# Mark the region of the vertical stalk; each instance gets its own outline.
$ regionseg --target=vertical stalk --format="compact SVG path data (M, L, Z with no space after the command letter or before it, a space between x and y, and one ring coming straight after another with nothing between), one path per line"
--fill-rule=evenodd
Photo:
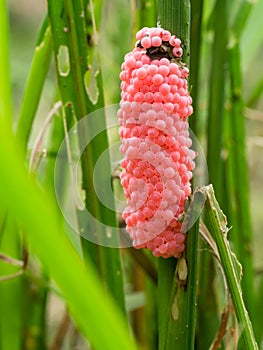
M252 250L252 228L249 201L249 180L246 151L246 135L245 131L244 102L242 96L242 80L241 63L239 41L252 9L254 5L252 2L242 1L234 18L231 27L232 34L235 39L234 44L230 48L228 54L229 54L230 102L229 114L225 124L226 144L227 153L226 166L226 174L228 187L229 205L229 214L230 222L233 227L230 234L231 239L234 243L235 251L243 269L243 277L241 283L244 301L252 320L255 321L255 313L256 315L255 301L254 268Z
M166 259L159 258L158 273L159 325L159 349L194 349L196 305L197 267L198 247L199 220L197 221L187 234L186 251L186 255L178 260L174 259ZM181 39L184 52L183 61L189 64L190 56L190 1L170 0L172 1L159 1L158 14L158 23L164 28L170 31Z
M34 119L40 99L46 77L50 64L52 49L52 44L51 33L50 28L48 24L48 18L46 17L42 25L37 41L32 62L31 67L26 86L23 99L18 121L17 128L17 137L22 146L24 153L26 153L27 148L27 144Z
M191 88L191 96L193 100L193 104L192 104L194 112L190 119L190 126L195 135L198 137L201 131L198 128L198 100L199 94L198 92L200 88L199 83L200 63L200 59L202 40L201 34L202 28L203 6L203 0L197 0L191 2L191 36L190 47L191 51L190 60L190 80L189 80Z
M101 74L97 52L97 48L88 47L86 42L87 36L85 18L85 10L82 1L62 0L56 2L49 0L48 5L49 15L53 37L59 87L68 125L75 119L79 121L93 111L104 106L104 101ZM82 128L78 127L78 134L80 146L85 141L86 137L97 128L103 130L86 147L81 158L82 172L82 186L85 193L85 205L88 211L100 222L106 222L109 226L116 227L116 214L104 206L99 200L94 189L93 178L93 172L98 158L108 147L107 131L104 112L101 112L95 126L91 118L87 118L87 124L82 123ZM87 261L91 258L102 276L106 286L112 293L123 311L125 310L122 269L119 249L98 246L83 237L82 242L84 257ZM104 181L111 174L109 156L106 161L104 170L99 181ZM102 224L95 227L88 226L89 234L97 233L105 237L106 233L102 228ZM62 72L61 61L61 53L66 55L66 71ZM92 89L88 83L88 79L94 79ZM112 237L116 246L118 238ZM87 232L87 226L82 228Z
M239 46L237 43L229 52L230 78L230 101L230 114L226 121L227 149L228 156L226 164L227 166L228 194L230 199L229 211L230 221L233 226L230 236L234 244L235 250L243 268L242 290L245 303L251 315L252 319L255 311L254 303L255 299L254 272L252 250L252 232L249 202L249 181L247 165L246 149L245 140L245 131L244 104L242 98L242 82Z
M225 87L227 39L228 18L227 13L227 0L217 0L213 12L214 19L213 34L214 36L211 51L212 56L211 63L209 90L207 129L207 161L209 176L209 182L213 184L219 203L222 203L224 191L223 188L223 160L221 156L222 151L224 107L225 103ZM208 348L213 340L219 325L218 311L216 292L213 281L215 274L214 260L211 254L202 253L200 264L200 287L199 305L197 345L202 349ZM206 333L206 337L202 336Z
M145 26L152 27L150 26L155 26L156 22L157 9L156 8L156 0L149 0L151 1L145 0L141 0L138 2L137 13L137 17L136 15L137 21L137 28L141 28Z
M190 51L189 53L190 47L190 0L171 0L167 1L161 0L163 1L159 1L158 8L158 22L161 26L177 36L181 39L184 52L183 60L185 63L189 63Z
M16 132L17 139L25 157L26 157L28 141L41 96L50 64L52 51L52 45L51 32L47 15L42 24L38 35L31 66L26 85L17 125ZM25 313L24 324L24 337L25 347L30 346L30 350L38 349L40 350L45 348L45 312L47 292L47 288L42 286L36 286L29 278L25 278L24 285L27 289L27 293L24 294L23 303L30 312ZM34 288L30 286L34 284Z
M175 271L177 260L173 258L165 259L160 257L158 260L158 316L158 322L159 350L167 350L169 349L168 345L175 341L175 332L170 331L168 335L167 328L168 323L172 322L171 317L171 308L173 300L175 293L175 283L174 279Z
M251 322L242 297L242 292L240 284L240 280L241 268L235 256L232 252L227 238L227 234L228 230L225 216L221 210L214 194L213 187L210 185L205 188L207 198L205 204L205 208L208 228L212 235L212 236L216 243L229 290L232 300L239 326L242 330L240 333L240 340L238 349L257 350L258 346L255 339Z

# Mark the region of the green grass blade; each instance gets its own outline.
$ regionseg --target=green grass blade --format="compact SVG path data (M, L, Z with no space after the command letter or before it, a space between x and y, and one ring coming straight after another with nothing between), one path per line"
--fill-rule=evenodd
M48 18L46 17L42 25L37 41L32 62L31 67L26 86L23 99L19 117L17 127L17 136L21 143L25 154L26 152L27 144L34 119L40 99L42 91L46 77L50 64L52 50L52 46L51 33L50 28L48 24Z
M50 197L37 187L29 177L27 172L23 165L23 159L12 136L8 131L6 125L1 122L0 133L0 149L5 149L5 152L0 152L0 162L2 166L0 177L1 188L0 192L0 210L8 209L11 217L20 223L33 253L37 255L60 289L79 327L89 339L96 349L123 349L132 350L136 348L130 337L122 315L109 297L102 292L99 282L90 263L83 264L62 228L62 224L58 216L57 209Z
M12 349L17 350L21 349L22 341L22 334L23 314L22 303L23 299L22 276L1 282L0 283L0 348L4 350ZM12 100L10 68L9 53L9 25L7 3L5 0L0 0L0 45L1 49L0 60L0 121L5 120L7 132L10 132L12 125ZM20 241L17 235L17 231L15 225L6 217L7 210L0 210L0 220L5 222L0 237L0 250L5 253L15 258L20 258L21 250ZM0 266L1 276L16 273L18 269L0 260ZM4 153L6 145L1 148L0 153Z
M201 195L207 196L205 207L205 211L207 219L207 226L216 243L229 290L233 303L240 330L240 341L242 349L251 350L256 350L258 347L253 333L253 329L242 297L242 292L237 271L237 267L234 256L231 250L227 237L228 228L227 227L226 218L221 210L215 197L213 188L211 185L199 191Z
M211 49L211 66L209 74L209 87L207 118L207 128L206 132L207 138L207 164L208 168L209 182L213 184L220 203L222 202L224 193L222 189L223 183L223 160L221 157L222 151L224 107L225 101L225 79L226 73L225 66L227 57L226 54L228 20L227 11L227 0L216 0L210 20L209 27L213 32L214 37ZM198 303L199 307L198 318L198 334L197 343L200 349L208 348L212 342L219 326L218 312L216 300L216 290L212 287L215 274L214 262L211 255L204 252L200 257L200 277L199 282L200 290Z
M227 151L228 157L226 162L228 191L229 199L229 214L230 222L233 227L230 233L230 237L234 244L236 254L243 267L243 272L242 287L244 300L252 319L255 311L254 267L253 263L252 246L252 234L251 219L249 203L249 178L247 165L245 127L244 106L242 98L242 84L239 49L239 45L235 45L229 52L230 78L231 90L231 104L230 113L226 123L226 133Z
M189 84L191 87L191 96L193 100L193 104L192 104L194 112L189 121L190 122L190 126L195 135L198 137L200 133L199 127L200 121L198 121L199 117L198 104L198 100L200 93L200 86L199 82L200 70L200 60L202 41L202 35L201 37L202 29L203 7L203 0L200 0L191 2L191 30L190 53L191 51L190 60L190 77Z

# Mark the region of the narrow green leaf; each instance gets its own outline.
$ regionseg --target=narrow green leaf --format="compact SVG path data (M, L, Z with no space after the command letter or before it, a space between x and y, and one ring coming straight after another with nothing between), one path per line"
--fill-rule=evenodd
M207 194L207 198L205 206L205 211L207 219L207 226L216 243L227 282L239 325L240 331L240 342L243 349L252 350L259 349L255 339L251 322L242 297L242 292L238 275L237 274L236 264L227 238L227 234L228 230L227 225L226 218L221 210L215 197L212 185L211 185L199 190L202 194Z
M255 311L254 300L255 302L254 275L254 268L252 250L252 232L250 211L249 204L249 182L246 153L244 105L242 97L242 82L239 51L239 45L235 45L229 52L230 78L230 91L231 97L229 116L226 121L226 143L227 157L226 161L227 179L227 185L229 200L229 217L232 228L230 235L234 245L237 256L243 266L244 276L242 280L242 288L245 303L252 319L253 319Z
M223 167L222 150L224 109L225 99L225 80L226 74L228 19L227 12L227 0L216 0L209 23L209 28L213 34L213 41L210 47L211 65L209 75L207 119L207 128L206 132L207 138L207 162L209 178L209 182L213 184L218 198L221 204L223 197ZM211 255L205 252L200 255L200 277L199 281L200 289L198 304L199 305L198 324L198 334L197 343L199 347L204 349L209 347L213 340L219 326L218 311L216 300L216 291L213 287L213 281L215 277L215 271L214 262Z
M42 24L35 49L30 71L27 82L25 90L21 108L17 126L17 136L20 141L25 154L27 148L27 144L34 119L40 99L42 91L46 77L50 64L51 55L52 49L52 44L50 28L48 24L48 18L46 17Z
M62 224L59 218L56 207L49 196L37 187L29 177L23 165L23 158L17 148L14 139L5 124L1 122L0 133L0 149L6 152L0 152L0 161L2 168L0 179L1 184L0 191L0 206L1 210L7 209L10 213L11 217L21 224L33 253L37 255L60 289L70 308L71 312L80 328L89 339L96 349L125 349L129 350L136 349L135 345L131 339L120 311L113 303L109 296L102 292L99 282L90 263L86 262L85 266L71 244L62 228Z
M22 317L22 303L23 297L22 278L21 276L9 280L0 282L0 348L3 350L10 350L8 349L20 350L22 343L22 326L23 322ZM6 121L6 131L10 132L12 125L12 100L11 83L9 53L9 25L7 3L5 0L0 0L0 46L1 50L0 57L0 122ZM17 236L17 230L14 224L8 219L7 210L0 210L0 222L5 224L1 227L0 242L0 250L9 255L15 258L20 258L21 251L20 240ZM18 269L5 262L0 261L0 267L1 275L9 275L18 272ZM6 145L1 147L0 154L5 153ZM4 185L1 183L0 188ZM0 162L2 168L3 164Z

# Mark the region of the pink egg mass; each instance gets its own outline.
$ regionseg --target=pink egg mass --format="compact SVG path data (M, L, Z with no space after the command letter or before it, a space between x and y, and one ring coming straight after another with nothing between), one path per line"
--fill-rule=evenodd
M182 230L182 223L180 219L184 211L184 203L191 193L191 186L190 182L195 165L194 160L196 154L190 147L192 143L189 134L187 118L192 114L192 100L189 94L187 84L188 70L181 60L182 55L181 40L168 31L161 28L150 28L144 27L136 35L137 42L135 48L125 56L120 77L121 81L121 100L118 115L120 126L119 133L122 141L121 150L124 157L121 163L123 169L120 178L127 201L127 206L123 213L123 218L126 223L126 228L133 242L134 248L149 248L156 257L180 257L185 248L185 234Z

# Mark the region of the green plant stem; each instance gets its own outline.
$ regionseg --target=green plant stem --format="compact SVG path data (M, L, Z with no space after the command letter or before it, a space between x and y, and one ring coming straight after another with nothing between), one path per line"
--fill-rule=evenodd
M158 267L159 277L158 299L159 303L159 349L175 349L177 348L190 350L195 348L195 331L196 309L197 270L198 252L199 220L188 230L186 249L186 257L180 258L176 265L176 260L172 258L168 265L166 260L160 258ZM193 207L190 214L196 216ZM199 209L199 204L196 199L194 202Z
M197 264L198 250L198 238L199 226L198 220L187 233L186 252L186 256L179 259L176 265L174 259L159 259L158 271L159 327L159 349L166 349L168 350L177 348L186 349L194 349L196 307ZM182 44L184 51L183 61L189 64L190 36L190 1L159 1L158 10L158 20L161 26L176 35L182 40ZM191 226L186 226L186 230Z
M69 0L64 1L60 0L56 2L49 0L48 4L49 16L53 35L54 49L60 91L68 126L75 120L80 120L96 109L103 107L104 100L100 68L96 48L87 47L86 40L86 30L83 3L79 0L75 1ZM98 237L105 237L106 232L100 223L107 219L107 225L117 228L115 212L108 209L100 202L95 192L93 176L96 163L100 155L108 149L107 131L104 112L102 111L95 125L89 117L86 123L78 124L78 133L80 148L88 135L92 135L97 128L101 131L86 147L81 158L82 172L82 186L85 193L85 205L87 209L98 221L97 227L92 227L82 220L81 212L78 211L79 222L86 235L82 240L84 259L88 261L92 259L102 276L106 287L115 297L121 309L125 312L125 307L122 270L119 249L98 246L87 240L88 235L98 232ZM102 183L111 175L109 155L104 164L104 169L98 180ZM68 60L67 74L63 74L61 67L60 55L62 48L66 53ZM118 246L118 237L112 235L112 246ZM91 90L87 79L87 75L93 84ZM91 92L97 91L98 95L94 97ZM94 64L98 65L96 70Z
M145 309L146 329L147 333L146 335L148 347L148 349L155 350L159 349L158 348L158 319L157 306L158 302L157 295L158 290L155 285L151 280L147 279L146 280L146 302Z
M183 59L185 63L189 63L190 51L189 53L190 47L190 0L168 0L170 1L161 0L158 4L158 23L164 28L168 30L173 34L174 34L181 39L184 52Z
M137 28L138 30L143 27L147 26L150 27L154 27L156 24L157 13L156 4L156 0L149 0L151 1L145 0L141 0L136 4L138 4L137 11L137 17L136 15L137 21Z
M203 0L196 0L191 3L191 43L190 67L190 78L189 82L191 87L191 96L193 100L192 104L194 112L190 119L190 127L198 139L200 132L198 126L200 123L198 120L199 115L198 106L198 100L200 88L199 82L200 68L200 58L202 42L202 38L201 34L202 30L203 4Z
M228 191L229 199L229 215L231 224L233 227L230 234L231 239L233 242L237 256L242 265L243 269L242 289L245 303L251 316L252 320L254 319L255 305L254 269L252 251L252 234L251 219L249 203L249 180L246 155L244 105L242 98L242 90L241 67L239 52L239 45L235 45L229 52L230 79L231 99L229 116L226 122L226 136L228 157L226 162Z
M158 260L158 326L159 350L168 350L169 348L167 345L175 341L175 333L171 331L171 327L170 327L170 332L171 333L167 334L167 325L172 322L171 313L171 308L173 300L175 293L175 284L174 277L177 260L173 258L166 259L160 258Z
M40 99L44 84L48 71L50 64L52 50L52 46L51 33L50 28L48 24L48 18L46 17L43 23L39 33L35 49L30 71L25 89L24 95L20 112L17 125L17 137L22 146L25 155L26 153L28 140L34 119Z
M225 96L226 55L228 22L227 21L227 0L217 0L214 6L213 13L213 19L211 29L214 35L213 42L211 49L211 56L212 54L209 87L207 125L207 162L209 178L209 182L213 184L220 203L224 202L223 199L223 160L221 157L222 152L223 132L222 134L223 127ZM216 300L216 295L217 291L213 288L213 281L215 277L215 269L213 257L205 252L200 255L200 270L199 281L200 289L198 303L199 307L198 320L198 330L197 345L202 349L208 348L212 342L217 331L219 324L218 312ZM206 334L205 338L202 334Z
M242 296L242 292L237 273L237 263L232 252L231 251L230 246L227 240L227 234L228 230L226 220L226 218L221 210L215 197L213 187L210 185L205 188L205 196L207 196L205 206L205 210L207 221L207 226L212 236L216 243L220 257L221 262L225 275L230 293L233 303L240 329L240 341L243 349L250 350L255 350L259 348L254 337L253 330Z
M31 67L26 85L23 99L16 130L16 137L25 156L26 156L27 146L36 112L38 107L46 77L49 69L51 57L52 49L51 31L48 22L48 17L46 16L42 24L37 40ZM43 349L45 345L45 320L44 313L46 302L47 288L41 286L41 287L30 288L32 282L25 278L24 287L27 287L27 291L24 295L23 301L29 311L24 318L24 337L25 347L30 346L31 349Z

